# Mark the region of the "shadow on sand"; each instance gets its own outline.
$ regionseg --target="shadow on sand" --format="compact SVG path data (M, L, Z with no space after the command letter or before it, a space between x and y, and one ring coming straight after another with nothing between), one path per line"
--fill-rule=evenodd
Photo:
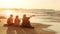
M32 26L36 27L34 29L26 28L17 27L9 26L7 28L6 34L55 34L56 32L52 30L48 29L47 29L50 25L41 24L37 23L33 23Z

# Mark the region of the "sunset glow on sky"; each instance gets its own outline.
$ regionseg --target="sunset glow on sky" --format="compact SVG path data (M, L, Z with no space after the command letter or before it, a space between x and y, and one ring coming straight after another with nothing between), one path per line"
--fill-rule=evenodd
M60 10L60 0L0 0L0 8L20 8L33 9L55 9Z

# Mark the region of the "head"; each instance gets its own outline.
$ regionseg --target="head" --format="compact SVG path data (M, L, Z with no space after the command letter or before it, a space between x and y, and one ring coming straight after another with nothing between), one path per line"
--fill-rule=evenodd
M10 16L11 17L13 17L12 13Z
M23 17L26 17L26 14L24 14Z
M18 14L16 17L17 18L19 18Z

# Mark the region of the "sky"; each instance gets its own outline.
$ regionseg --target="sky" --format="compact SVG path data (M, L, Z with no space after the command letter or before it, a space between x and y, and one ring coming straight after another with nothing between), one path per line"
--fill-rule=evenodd
M53 9L60 10L60 0L0 0L0 8L18 8L31 9Z

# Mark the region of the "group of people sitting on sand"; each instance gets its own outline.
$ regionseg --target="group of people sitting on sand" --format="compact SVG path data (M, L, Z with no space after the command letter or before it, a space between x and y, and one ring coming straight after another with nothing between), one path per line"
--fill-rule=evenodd
M22 20L22 24L20 24L21 20L21 18L20 20L18 15L14 18L16 19L13 19L13 15L11 14L9 18L8 17L7 22L8 26L12 25L17 26L29 28L35 28L33 27L32 27L29 20L32 16L28 17L27 18L26 14L24 14ZM33 14L33 16L34 16L34 15ZM14 21L14 22L13 23L13 21Z

